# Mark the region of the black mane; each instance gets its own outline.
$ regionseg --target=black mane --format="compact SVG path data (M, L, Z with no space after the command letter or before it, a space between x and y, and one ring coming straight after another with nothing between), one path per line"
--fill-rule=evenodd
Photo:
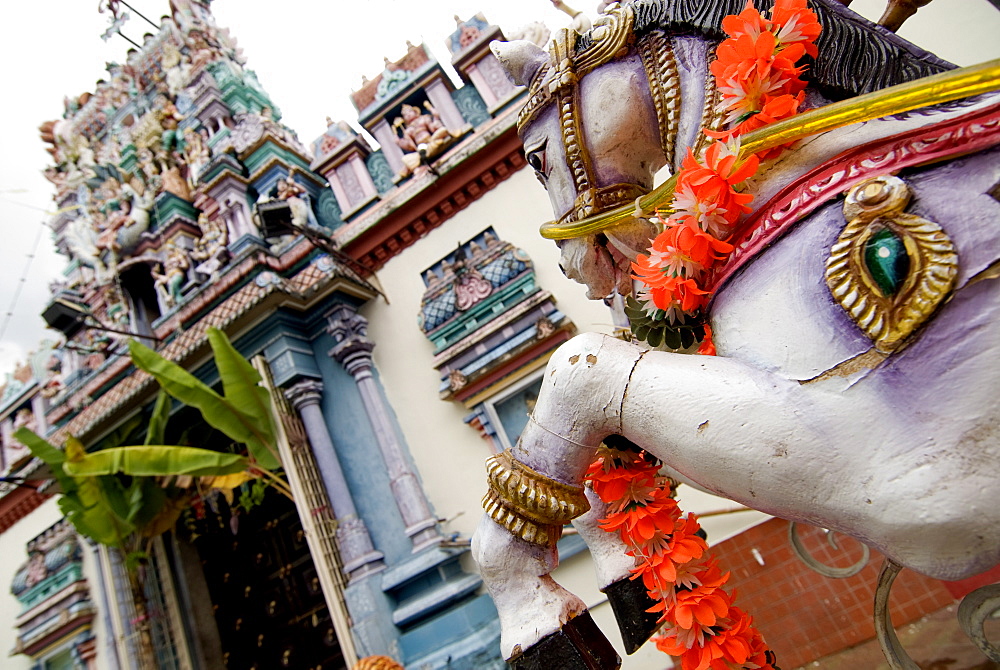
M823 29L817 41L819 55L805 72L805 78L831 99L847 98L949 70L955 66L919 48L851 11L835 0L810 0L810 8L814 10ZM629 3L635 10L635 34L640 35L659 29L671 35L693 35L719 41L727 37L721 28L722 19L727 15L740 13L745 6L745 0L635 0ZM592 42L587 34L577 39L576 50L583 50ZM774 0L758 0L756 4L762 11L771 9Z

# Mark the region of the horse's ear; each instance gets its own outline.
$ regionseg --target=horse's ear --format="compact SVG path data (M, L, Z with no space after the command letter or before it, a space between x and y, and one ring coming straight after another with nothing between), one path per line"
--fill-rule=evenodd
M528 86L534 76L542 65L548 62L549 56L547 52L528 40L518 40L510 42L492 41L489 47L500 62L508 77L515 85Z

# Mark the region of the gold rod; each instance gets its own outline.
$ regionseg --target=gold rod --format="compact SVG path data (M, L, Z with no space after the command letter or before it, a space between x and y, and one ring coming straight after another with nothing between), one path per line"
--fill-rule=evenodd
M917 108L946 103L1000 89L1000 58L977 65L953 70L897 85L811 110L768 126L743 136L740 154L744 156L838 128L912 110ZM672 177L632 205L626 205L577 221L565 223L551 222L540 225L540 235L547 239L568 239L596 233L631 220L639 209L644 214L666 206L672 198L677 176Z

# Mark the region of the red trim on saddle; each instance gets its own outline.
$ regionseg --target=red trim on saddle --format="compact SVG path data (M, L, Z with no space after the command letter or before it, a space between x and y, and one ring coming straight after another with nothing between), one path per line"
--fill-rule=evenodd
M767 203L752 213L728 241L734 245L734 250L723 265L715 269L706 287L710 291L717 291L748 262L793 227L797 222L832 198L846 191L857 183L874 176L892 173L904 168L954 157L990 147L1000 142L1000 103L971 114L885 138L844 152L786 186Z

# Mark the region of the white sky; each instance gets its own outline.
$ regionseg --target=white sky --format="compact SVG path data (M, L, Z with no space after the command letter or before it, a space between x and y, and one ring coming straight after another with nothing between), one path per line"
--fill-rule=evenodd
M57 339L58 334L47 330L39 314L48 298L48 283L60 274L64 260L54 253L48 228L38 232L54 206L52 185L40 175L50 160L36 129L41 122L61 116L64 96L91 91L108 61L124 61L129 44L118 35L105 43L100 38L107 24L107 15L96 12L98 0L49 0L45 2L13 2L4 2L5 39L0 41L0 130L0 326L5 320L19 286L21 291L0 344L0 376L8 372L44 339ZM552 27L564 26L568 19L547 0L438 0L423 3L412 0L339 0L323 2L304 0L215 0L212 8L220 27L229 27L261 82L283 114L283 120L306 144L325 131L325 118L357 120L348 95L360 86L362 74L373 77L383 70L383 55L395 61L405 53L405 41L425 42L440 62L448 64L450 57L443 41L455 29L454 14L466 19L479 11L508 33L536 19ZM962 66L1000 57L1000 13L985 0L936 0L901 29L901 35ZM154 23L168 11L168 0L126 0ZM856 0L851 8L870 18L877 18L884 4L878 0ZM150 27L132 11L132 19L122 31L137 42ZM597 0L577 0L568 3L594 16Z

